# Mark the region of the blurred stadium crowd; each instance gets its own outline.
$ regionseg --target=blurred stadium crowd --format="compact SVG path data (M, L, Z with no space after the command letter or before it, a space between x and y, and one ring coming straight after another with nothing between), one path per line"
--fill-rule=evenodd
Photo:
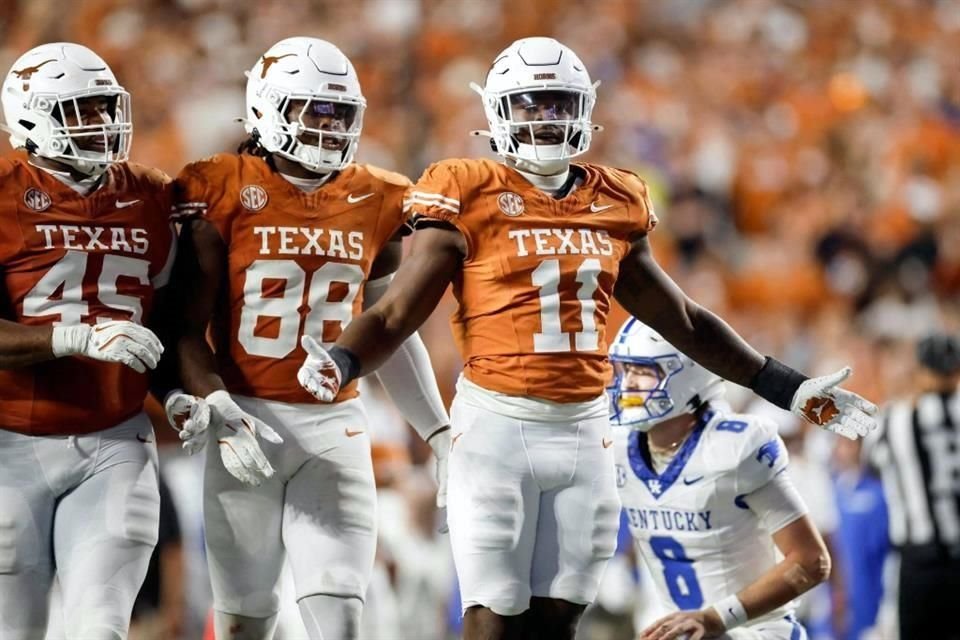
M719 312L759 348L815 375L849 362L855 367L849 387L880 403L913 390L913 340L934 328L957 330L960 271L960 2L954 0L815 0L788 2L766 0L319 0L284 3L246 0L77 0L69 4L36 0L5 0L0 17L0 67L38 43L68 39L89 46L105 57L134 98L134 160L175 174L185 162L236 147L244 133L232 118L242 115L244 71L274 40L300 34L330 39L354 60L368 103L358 159L416 176L431 162L445 157L489 154L484 141L467 134L485 125L479 100L467 83L482 80L492 56L516 37L551 34L577 51L601 85L594 118L606 131L596 136L588 160L634 169L653 185L660 223L653 236L658 259L693 298ZM367 615L375 638L443 638L457 629L454 577L444 538L436 535L429 474L421 468L427 457L376 388L368 396L378 435L375 452L381 492L381 555ZM866 597L852 585L871 580L886 551L881 539L868 568L843 552L868 546L855 532L864 513L882 525L882 499L851 505L851 492L866 482L854 447L817 437L800 444L794 455L797 479L834 545L840 580L808 615L821 620L812 637L858 638L861 629L874 626L879 592ZM164 472L181 522L171 539L186 561L181 589L156 587L167 594L165 616L184 638L199 637L207 604L198 513L200 466L170 447ZM601 608L585 621L584 635L614 639L637 602L630 571L624 568ZM448 400L460 365L445 322L453 304L449 300L422 330ZM734 392L730 398L739 409L750 399ZM174 637L169 627L152 637Z

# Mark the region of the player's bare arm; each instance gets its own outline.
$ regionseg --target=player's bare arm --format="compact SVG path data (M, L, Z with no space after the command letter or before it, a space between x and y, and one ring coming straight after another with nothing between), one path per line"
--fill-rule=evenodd
M177 339L177 316L178 310L176 305L171 304L170 287L166 286L156 290L154 294L154 309L147 325L163 345L170 348L165 350L164 355L154 370L150 372L150 392L162 403L168 393L179 385L178 360L174 346Z
M634 241L632 249L623 261L615 290L616 298L626 310L645 324L655 329L679 349L704 366L725 379L749 387L752 380L764 365L764 356L755 350L723 320L688 297L672 279L656 262L651 251L648 239L644 236Z
M734 596L699 611L678 612L659 619L645 629L640 638L644 640L669 640L683 637L695 640L720 637L729 629L769 613L791 601L827 579L831 572L831 559L824 542L808 516L803 516L774 533L772 539L785 558Z
M28 326L6 320L0 320L0 369L12 369L47 361L55 358L51 345L53 326Z
M278 444L283 441L272 428L241 410L231 398L218 372L214 353L206 339L206 328L219 295L226 258L226 247L217 230L205 220L195 218L182 226L179 252L174 273L179 287L174 295L181 318L177 333L178 337L176 350L181 380L187 393L172 391L164 402L169 422L177 428L188 452L193 454L204 447L208 426L214 429L222 460L228 471L242 482L256 486L275 472L257 443L257 435Z
M385 245L380 251L372 264L368 280L370 282L384 278L396 273L400 266L402 261L402 242L399 235Z
M792 411L814 424L852 439L862 436L877 426L873 416L878 409L874 404L837 386L851 374L849 367L828 376L810 378L771 357L760 354L719 317L690 299L656 262L652 254L648 239L644 236L634 241L631 250L622 262L614 295L627 311L662 334L667 340L711 371L728 380L749 388L775 405Z
M341 386L350 379L373 372L429 317L458 271L466 252L465 240L459 232L448 227L432 226L417 231L414 237L410 255L403 261L390 287L378 303L350 323L330 352L341 369Z
M101 323L95 326L83 324L47 326L30 326L7 320L0 320L0 369L15 369L66 356L81 356L108 362L122 363L141 373L156 367L163 351L160 341L149 329L130 321L113 321Z
M384 363L377 372L377 376L389 396L405 419L431 448L436 458L437 506L443 509L446 505L447 459L450 447L450 420L445 408L426 347L418 334L414 331ZM401 238L399 234L383 247L373 262L369 277L364 285L364 308L373 307L389 291L393 276L401 265L402 255ZM320 359L309 356L298 373L298 379L306 389L322 387L324 354L321 347L313 338L304 337L304 346L307 351L320 354Z
M206 338L207 325L213 313L223 280L226 261L226 247L215 227L204 219L193 219L182 226L175 275L179 289L177 295L179 311L181 315L176 352L180 363L180 375L185 390L193 395L204 397L215 391L226 389L218 372L214 354Z

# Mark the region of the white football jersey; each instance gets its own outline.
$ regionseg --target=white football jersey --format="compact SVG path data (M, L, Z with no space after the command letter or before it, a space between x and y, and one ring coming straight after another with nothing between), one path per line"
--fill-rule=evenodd
M667 610L697 610L742 590L781 560L772 538L750 506L750 495L786 469L788 460L786 449L773 423L754 416L726 413L711 407L706 412L663 473L657 474L642 454L647 434L623 428L614 428L617 480L621 499L638 550L653 577L660 600ZM750 623L787 616L791 611L784 606Z

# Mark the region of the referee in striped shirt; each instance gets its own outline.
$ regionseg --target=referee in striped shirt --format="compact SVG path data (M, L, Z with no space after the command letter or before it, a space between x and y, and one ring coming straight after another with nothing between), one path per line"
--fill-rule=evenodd
M889 509L891 542L900 550L901 560L898 603L901 640L925 638L960 638L960 630L955 621L960 610L960 390L960 340L955 336L936 334L921 340L917 346L920 394L911 401L895 402L888 406L870 449L870 457L880 472Z

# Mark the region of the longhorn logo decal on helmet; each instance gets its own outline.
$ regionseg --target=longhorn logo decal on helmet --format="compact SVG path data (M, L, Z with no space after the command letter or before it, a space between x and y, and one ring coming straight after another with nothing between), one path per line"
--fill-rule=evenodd
M262 70L260 76L261 80L265 78L268 71L272 65L287 57L296 56L296 53L289 53L278 56L268 56L266 55L262 56Z
M17 76L17 78L24 80L29 80L33 74L39 71L44 66L52 62L56 62L56 59L49 59L35 65L19 70L12 70L12 73Z

